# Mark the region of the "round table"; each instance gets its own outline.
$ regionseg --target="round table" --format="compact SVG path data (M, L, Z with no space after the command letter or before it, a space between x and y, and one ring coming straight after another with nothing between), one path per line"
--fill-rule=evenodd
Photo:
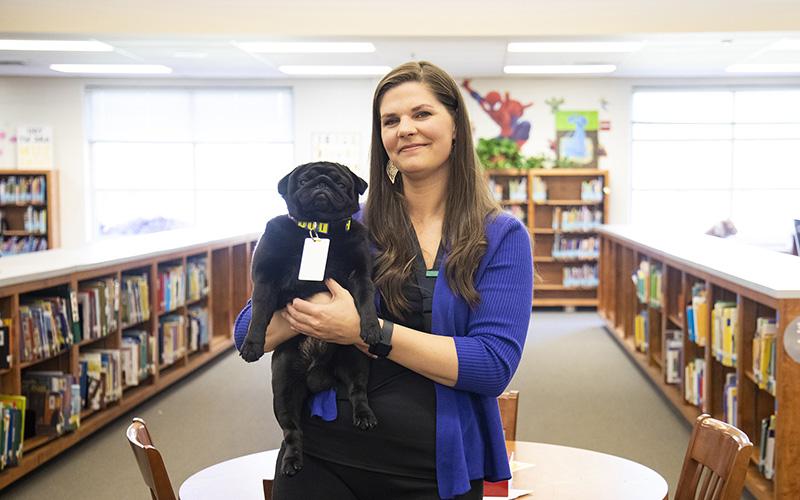
M667 500L668 485L662 476L647 467L632 461L611 455L583 449L549 444L518 441L508 441L507 446L509 453L513 452L511 488L531 491L524 499L572 500ZM264 500L263 479L273 479L278 449L235 458L213 465L194 474L181 485L179 495L181 500L209 500L223 498L235 498L239 500Z

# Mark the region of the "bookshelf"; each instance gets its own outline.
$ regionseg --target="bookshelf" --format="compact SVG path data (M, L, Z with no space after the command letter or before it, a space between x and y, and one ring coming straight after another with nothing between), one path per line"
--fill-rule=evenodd
M9 255L29 251L40 251L44 245L48 249L56 248L60 245L58 230L58 184L57 172L48 170L15 170L0 170L0 255Z
M18 464L0 471L0 490L222 354L233 346L231 331L234 316L245 304L252 291L248 276L251 255L260 234L220 235L189 231L176 231L104 241L79 249L59 249L4 258L0 262L0 317L11 320L11 367L0 371L0 393L18 395L37 371L61 371L79 381L83 371L91 368L93 360L109 360L112 368L126 357L133 370L120 370L109 380L104 371L97 384L99 396L87 398L87 405L80 408L80 426L59 435L42 434L24 439L22 456ZM59 349L45 351L22 362L26 337L22 329L22 311L46 300L68 304L74 296L79 321L69 323L72 341ZM170 318L178 327L168 331L164 328L165 318ZM130 364L130 355L137 356L138 364ZM162 354L169 354L167 362L162 362ZM93 380L90 371L87 386Z
M800 365L792 360L783 347L784 332L792 321L800 316L800 258L704 235L680 235L627 226L605 226L600 230L601 246L599 300L598 309L614 339L690 424L702 412L732 423L747 433L755 446L744 486L758 499L800 498L800 477L796 473L800 458ZM762 446L770 445L769 435L774 435L774 464L762 458ZM642 349L638 338L647 334L647 346ZM647 319L644 331L639 316ZM681 380L673 379L677 371Z

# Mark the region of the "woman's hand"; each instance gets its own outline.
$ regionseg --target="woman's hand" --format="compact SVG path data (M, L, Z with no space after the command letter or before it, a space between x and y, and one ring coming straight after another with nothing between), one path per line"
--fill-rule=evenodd
M292 329L327 342L344 345L363 344L360 334L360 317L351 294L333 279L327 279L325 283L331 294L330 301L326 303L315 303L297 298L287 305L284 316Z

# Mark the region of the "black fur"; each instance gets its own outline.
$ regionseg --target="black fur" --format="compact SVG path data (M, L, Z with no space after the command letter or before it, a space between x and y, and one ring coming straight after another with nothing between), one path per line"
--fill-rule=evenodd
M292 220L287 214L270 220L254 251L251 273L253 281L251 321L240 354L248 363L259 359L264 353L265 333L273 313L297 297L304 298L328 289L323 282L298 281L298 275L304 242L310 231L299 228L296 221L343 221L358 211L358 196L366 190L367 184L343 165L326 162L317 162L299 166L279 182L278 191L285 198ZM353 409L353 424L360 429L371 429L378 422L368 403L366 392L369 367L369 359L354 347L329 344L301 334L277 347L272 356L272 379L274 412L283 432L286 447L281 468L282 474L293 475L302 468L302 434L300 420L304 401L309 393L331 388L337 378L347 390ZM331 240L324 278L333 278L351 293L361 319L361 337L370 345L379 339L380 329L374 304L374 286L370 279L372 266L366 228L353 219L348 232L342 227L343 223L333 223L327 236Z

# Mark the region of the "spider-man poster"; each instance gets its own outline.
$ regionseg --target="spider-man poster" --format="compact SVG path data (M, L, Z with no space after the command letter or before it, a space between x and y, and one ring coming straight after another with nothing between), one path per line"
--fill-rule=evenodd
M470 86L470 80L464 80L463 86L478 103L494 122L500 126L501 130L498 138L507 138L515 141L520 148L526 143L530 136L531 128L530 122L521 120L524 110L534 103L523 104L511 98L508 91L502 97L498 91L490 91L483 97Z

